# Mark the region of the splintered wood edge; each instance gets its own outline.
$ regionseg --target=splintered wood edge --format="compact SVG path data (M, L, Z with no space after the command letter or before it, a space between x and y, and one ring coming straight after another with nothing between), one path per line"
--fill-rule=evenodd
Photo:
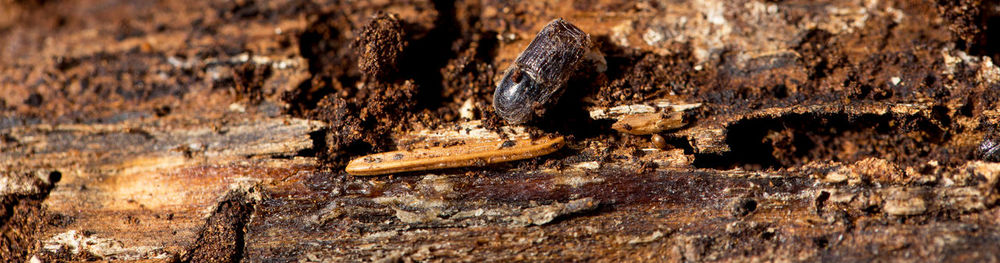
M671 112L669 113L645 113L628 115L620 119L612 125L612 128L618 131L635 135L646 135L679 128L685 125L681 112Z
M472 166L490 164L527 159L552 153L564 146L564 137L557 136L532 139L496 140L452 146L378 153L365 156L350 161L345 170L349 174L361 176L380 175L385 174Z
M662 110L666 110L676 112L681 112L700 107L702 103L681 103L679 104L668 101L659 100L644 104L621 105L609 108L603 107L595 107L588 109L589 116L594 120L607 119L619 119L628 115L648 113L653 113Z
M477 120L462 122L453 125L444 125L440 128L435 130L420 130L399 135L394 139L398 145L425 146L430 146L434 144L460 142L494 140L499 140L503 137L514 139L520 139L530 137L524 126L502 126L496 131L485 128L481 121Z

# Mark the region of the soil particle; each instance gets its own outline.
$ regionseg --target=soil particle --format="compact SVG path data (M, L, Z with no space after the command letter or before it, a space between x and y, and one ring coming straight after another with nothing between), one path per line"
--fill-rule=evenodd
M351 29L351 21L341 13L327 13L316 16L298 37L298 48L302 56L308 60L309 71L312 75L311 79L302 83L297 89L293 89L282 95L282 100L292 105L288 112L294 115L308 115L310 111L316 108L321 100L327 95L333 93L346 93L349 87L344 87L352 85L361 77L357 67L344 65L357 65L357 57L350 44L352 40Z
M326 121L330 130L325 136L326 156L338 166L344 161L347 153L354 154L360 154L372 150L385 150L393 147L387 135L395 129L401 129L396 120L405 119L410 109L416 105L413 98L418 89L411 80L400 83L386 83L370 82L357 90L355 96L341 97L336 94L332 94L321 101L314 113L317 119Z
M371 80L392 78L390 76L397 72L397 65L399 64L402 53L407 45L405 38L405 34L402 23L398 15L380 12L373 16L369 23L362 28L360 33L354 40L353 45L358 55L358 67L367 79Z
M448 65L440 70L443 76L441 97L450 98L450 101L446 99L446 103L461 103L472 98L476 104L492 107L492 96L495 85L494 80L496 70L491 62L496 47L496 40L484 34L476 34L467 49L459 53L458 57L449 61Z
M308 44L303 51L304 55L310 58L310 69L315 75L312 80L295 91L285 95L284 99L298 107L292 109L293 113L299 111L310 117L325 121L329 126L322 142L315 145L322 150L317 153L330 165L337 166L344 165L349 157L373 151L384 151L394 147L389 137L390 132L406 129L417 108L418 85L412 80L399 79L396 73L406 52L421 52L417 50L407 50L408 42L404 26L406 22L397 15L379 12L370 18L368 23L358 29L352 45L347 45L346 34L341 31L351 30L349 21L335 14L320 17L301 37L301 41ZM313 108L309 106L309 102L322 95ZM357 67L347 67L333 61L343 62ZM345 45L354 47L345 49Z
M633 55L619 53L613 50L608 50L608 77L613 79L606 85L602 85L596 92L596 98L602 106L612 106L643 102L660 96L689 93L693 84L691 78L693 71L693 58L687 51L686 46L677 46L677 53L665 56L654 54L639 54Z
M506 138L507 134L503 132L501 128L505 125L503 119L496 114L495 111L491 105L481 105L477 107L482 114L483 122L483 127L489 130L496 132L501 135L501 138Z
M990 45L995 45L998 39L996 28L1000 23L1000 12L997 8L1000 4L998 1L966 0L958 1L937 1L938 10L942 17L950 22L947 27L953 34L959 47L978 55L991 55L995 61L998 57L997 47Z

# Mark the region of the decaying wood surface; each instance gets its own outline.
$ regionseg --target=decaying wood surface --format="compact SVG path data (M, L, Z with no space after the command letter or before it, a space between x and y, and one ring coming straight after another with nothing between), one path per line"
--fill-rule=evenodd
M102 261L182 262L525 261L949 261L992 262L1000 256L1000 163L982 160L975 151L983 140L1000 140L1000 70L997 66L998 4L994 1L918 2L896 1L444 1L36 1L0 0L0 225L0 259L13 262ZM560 17L582 28L607 57L607 71L578 73L567 85L567 91L542 120L522 126L504 126L489 106L495 81L546 22ZM489 153L528 160L369 176L353 176L344 170L349 160L371 154L481 143L528 142L542 133L558 136L558 150ZM651 148L648 133L660 134L669 147ZM657 129L630 133L624 123ZM400 65L371 64L393 60Z

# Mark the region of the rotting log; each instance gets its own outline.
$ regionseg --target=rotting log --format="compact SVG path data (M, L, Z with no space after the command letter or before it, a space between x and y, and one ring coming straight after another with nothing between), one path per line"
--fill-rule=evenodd
M322 1L0 1L0 193L0 258L5 260L78 261L404 261L996 261L1000 251L1000 165L976 159L977 144L996 133L1000 75L989 21L996 20L996 2L881 2L710 1L634 2L611 0L565 2L429 1L328 2ZM608 59L608 72L576 75L560 104L539 123L525 127L498 126L488 104L494 81L546 22L559 16L590 34ZM518 162L367 177L349 176L338 161L383 151L429 147L437 143L515 138L538 131L566 136L566 146L548 155ZM593 120L592 109L652 108L664 101L682 101L698 107L684 108L683 128L661 131L668 148L648 148L648 138L613 131L611 120ZM352 42L378 11L397 14L402 26L383 30L409 42L396 59L399 71L373 79L361 74ZM411 98L416 106L387 103L386 98Z
M37 234L50 237L42 243L45 252L56 253L63 249L72 254L87 254L98 258L124 260L148 259L168 259L184 254L189 247L193 247L205 220L227 196L235 194L261 196L251 190L266 184L292 176L298 170L316 168L315 158L294 157L299 151L313 147L308 134L320 128L322 123L300 119L255 117L231 122L215 128L197 123L143 122L114 125L46 125L19 127L8 131L7 136L18 144L14 151L4 152L2 159L5 166L52 167L63 174L56 186L47 192L48 196L42 204L48 212L66 220Z

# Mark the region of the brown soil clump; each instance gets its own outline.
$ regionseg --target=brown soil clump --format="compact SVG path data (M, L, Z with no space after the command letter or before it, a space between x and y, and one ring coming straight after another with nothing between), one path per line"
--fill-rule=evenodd
M373 17L371 21L361 29L360 33L354 40L353 44L359 57L358 64L359 70L370 80L386 79L396 72L403 51L407 44L405 40L405 34L402 23L397 15L383 13L379 13Z

